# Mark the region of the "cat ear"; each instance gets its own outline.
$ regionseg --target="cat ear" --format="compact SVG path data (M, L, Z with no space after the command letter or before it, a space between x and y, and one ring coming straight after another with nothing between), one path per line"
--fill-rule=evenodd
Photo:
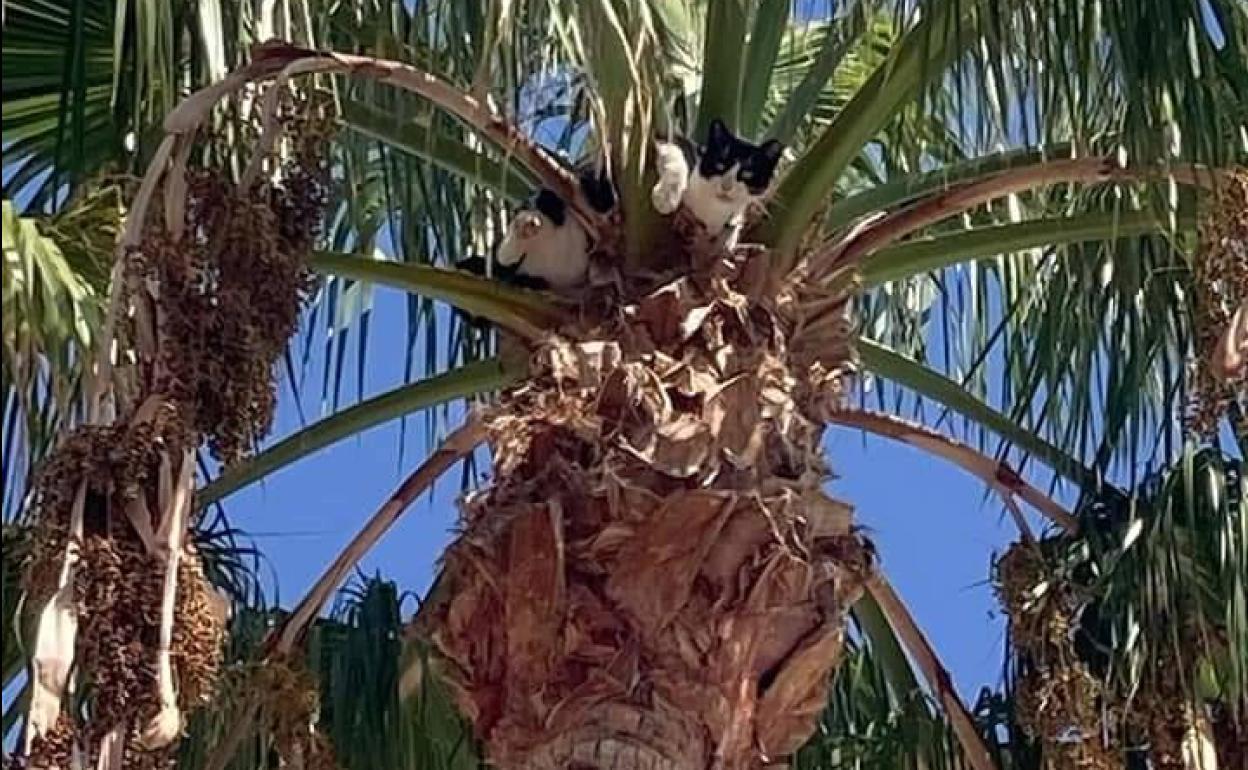
M543 188L538 193L534 199L532 208L544 215L557 227L562 227L566 219L566 204L558 195L549 189Z
M714 147L728 143L732 135L724 122L718 118L713 118L708 128L708 138L707 143L708 147Z
M785 148L783 144L777 140L772 139L760 146L759 151L760 155L769 163L773 165L777 163L783 153Z

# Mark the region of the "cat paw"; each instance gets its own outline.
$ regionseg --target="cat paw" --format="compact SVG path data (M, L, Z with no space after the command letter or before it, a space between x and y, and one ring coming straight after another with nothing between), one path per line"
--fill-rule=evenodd
M651 201L656 211L663 215L669 215L675 212L680 206L683 191L680 186L672 181L661 181L652 188L651 195Z

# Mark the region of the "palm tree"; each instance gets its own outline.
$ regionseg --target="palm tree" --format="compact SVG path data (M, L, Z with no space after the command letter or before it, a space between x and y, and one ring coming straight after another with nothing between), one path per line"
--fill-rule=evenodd
M921 765L992 767L1000 748L984 738L853 526L852 509L827 494L821 436L829 425L865 430L921 447L983 479L1017 518L1026 550L1036 546L1017 499L1071 532L1080 522L1017 472L1033 461L1092 496L1131 486L1138 466L1177 459L1188 410L1197 429L1244 431L1243 376L1214 356L1245 300L1244 181L1248 21L1234 2L940 0L819 7L789 2L617 0L591 3L297 3L196 5L7 3L4 62L6 192L31 214L74 211L101 172L141 173L119 253L139 251L168 298L179 230L188 221L230 245L204 251L228 283L225 257L263 243L289 290L243 372L219 368L251 398L185 392L110 353L113 336L141 362L160 360L179 338L180 312L126 280L93 289L101 324L86 336L30 289L24 337L9 337L10 254L55 275L53 248L11 246L6 213L5 419L42 420L14 452L39 460L56 435L57 497L36 482L20 517L85 533L93 493L107 511L139 498L81 481L83 457L80 424L99 421L111 403L127 436L149 422L168 446L143 457L151 542L133 516L111 516L103 541L148 576L126 584L160 607L132 627L163 638L127 664L158 669L121 687L141 710L108 712L91 648L65 629L99 620L68 602L39 605L25 746L53 744L64 714L86 714L79 736L113 762L138 762L164 752L214 667L194 668L176 646L193 637L210 649L222 620L208 612L207 549L181 547L196 451L205 437L227 470L196 493L199 509L324 445L403 414L497 391L412 474L293 613L236 612L231 641L259 661L215 690L232 708L195 715L184 761L210 767L263 765L272 740L296 763L323 756L298 646L344 666L393 618L352 609L315 621L353 564L434 478L488 442L495 471L489 485L464 501L464 531L399 650L375 652L390 671L387 690L359 713L418 726L400 696L452 697L488 759L501 765L741 766L789 758L821 727L823 742L797 754L797 762L850 763L843 737L872 700L919 739L901 753ZM262 239L240 219L204 220L228 184L260 222L307 215L322 189L290 187L319 171L333 177L325 231L305 264L324 277L305 325L362 281L412 292L410 334L438 335L440 301L494 321L512 357L450 324L446 357L430 356L413 384L338 413L249 457L281 348L294 324L306 238ZM667 221L648 208L650 137L673 130L699 135L716 116L747 136L780 138L791 147L782 177L732 254L681 213ZM499 232L505 208L541 183L563 192L594 237L602 279L576 299L534 295L442 269ZM585 207L550 149L608 161L621 191L620 215L605 219ZM322 719L353 766L390 766L414 755L362 749L347 686L325 688ZM65 597L77 568L88 585L117 588L91 550L78 569L62 535L32 535ZM341 133L331 141L282 107L292 91L316 114L328 92ZM961 416L967 443L907 417L916 400ZM1243 563L1231 560L1213 595L1243 606ZM414 756L437 762L472 762L455 744L424 739ZM212 424L160 422L161 404L224 417ZM85 712L62 700L71 677L96 684ZM921 697L900 639L948 724ZM29 375L43 359L55 363L57 387ZM372 583L349 607L383 607ZM187 87L222 82L173 111ZM281 149L277 175L256 146ZM1082 732L1076 742L1092 751L1105 737ZM379 245L393 245L394 261L373 259ZM880 387L854 392L851 373ZM249 47L274 35L292 44ZM20 474L6 449L6 479ZM1006 753L1026 756L1021 736Z

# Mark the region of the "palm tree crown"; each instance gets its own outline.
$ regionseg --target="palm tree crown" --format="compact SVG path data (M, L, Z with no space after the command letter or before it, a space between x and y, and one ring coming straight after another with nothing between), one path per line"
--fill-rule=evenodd
M1243 762L1248 685L1247 552L1241 470L1248 425L1248 17L1234 0L794 2L772 0L116 4L8 2L4 23L5 684L23 688L3 717L32 758L63 757L73 741L115 767L173 760L189 767L258 767L280 762L375 767L427 764L729 766L788 761L808 766L1118 767L1147 756L1159 768ZM841 425L918 446L983 480L1020 524L1020 537L994 574L1011 629L1006 688L967 709L826 478L822 434ZM242 550L211 510L236 490L337 440L422 409L434 449L290 614L255 606ZM405 387L341 408L311 426L267 444L279 370L297 382L292 333L341 362L352 334L364 350L368 316L343 317L348 296L380 283L410 293ZM778 177L731 245L684 209L666 217L651 205L656 138L703 137L717 119L748 141L785 143ZM321 612L357 560L432 480L488 443L494 474L462 504L462 532L416 618L403 622L394 586L378 578L345 591L327 618ZM586 287L537 294L447 268L491 251L527 198L542 186L558 193L594 244ZM569 169L578 162L610 170L619 201L609 213L593 208ZM1033 532L1019 501L1046 517L1048 532Z

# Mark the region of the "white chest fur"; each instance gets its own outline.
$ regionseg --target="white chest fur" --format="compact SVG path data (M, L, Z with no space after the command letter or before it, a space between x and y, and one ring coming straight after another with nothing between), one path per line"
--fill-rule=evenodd
M660 214L672 214L681 203L687 207L712 235L719 236L727 228L735 228L740 223L743 213L753 197L746 186L737 179L738 168L735 164L722 175L704 178L696 169L690 169L682 151L676 145L659 143L656 161L658 179L651 193L652 204Z
M735 180L736 171L735 167L722 177L704 177L695 172L690 174L683 202L703 224L709 233L718 235L727 227L734 227L739 224L742 216L751 199L745 187Z
M538 236L527 244L524 259L519 269L523 273L542 278L556 288L569 288L582 283L588 271L588 236L579 223L570 218L562 227L547 226Z
M536 212L521 212L512 223L497 253L499 263L506 266L519 265L519 272L544 279L554 288L569 288L581 284L587 274L589 240L587 234L578 222L570 218L559 228L548 218Z

